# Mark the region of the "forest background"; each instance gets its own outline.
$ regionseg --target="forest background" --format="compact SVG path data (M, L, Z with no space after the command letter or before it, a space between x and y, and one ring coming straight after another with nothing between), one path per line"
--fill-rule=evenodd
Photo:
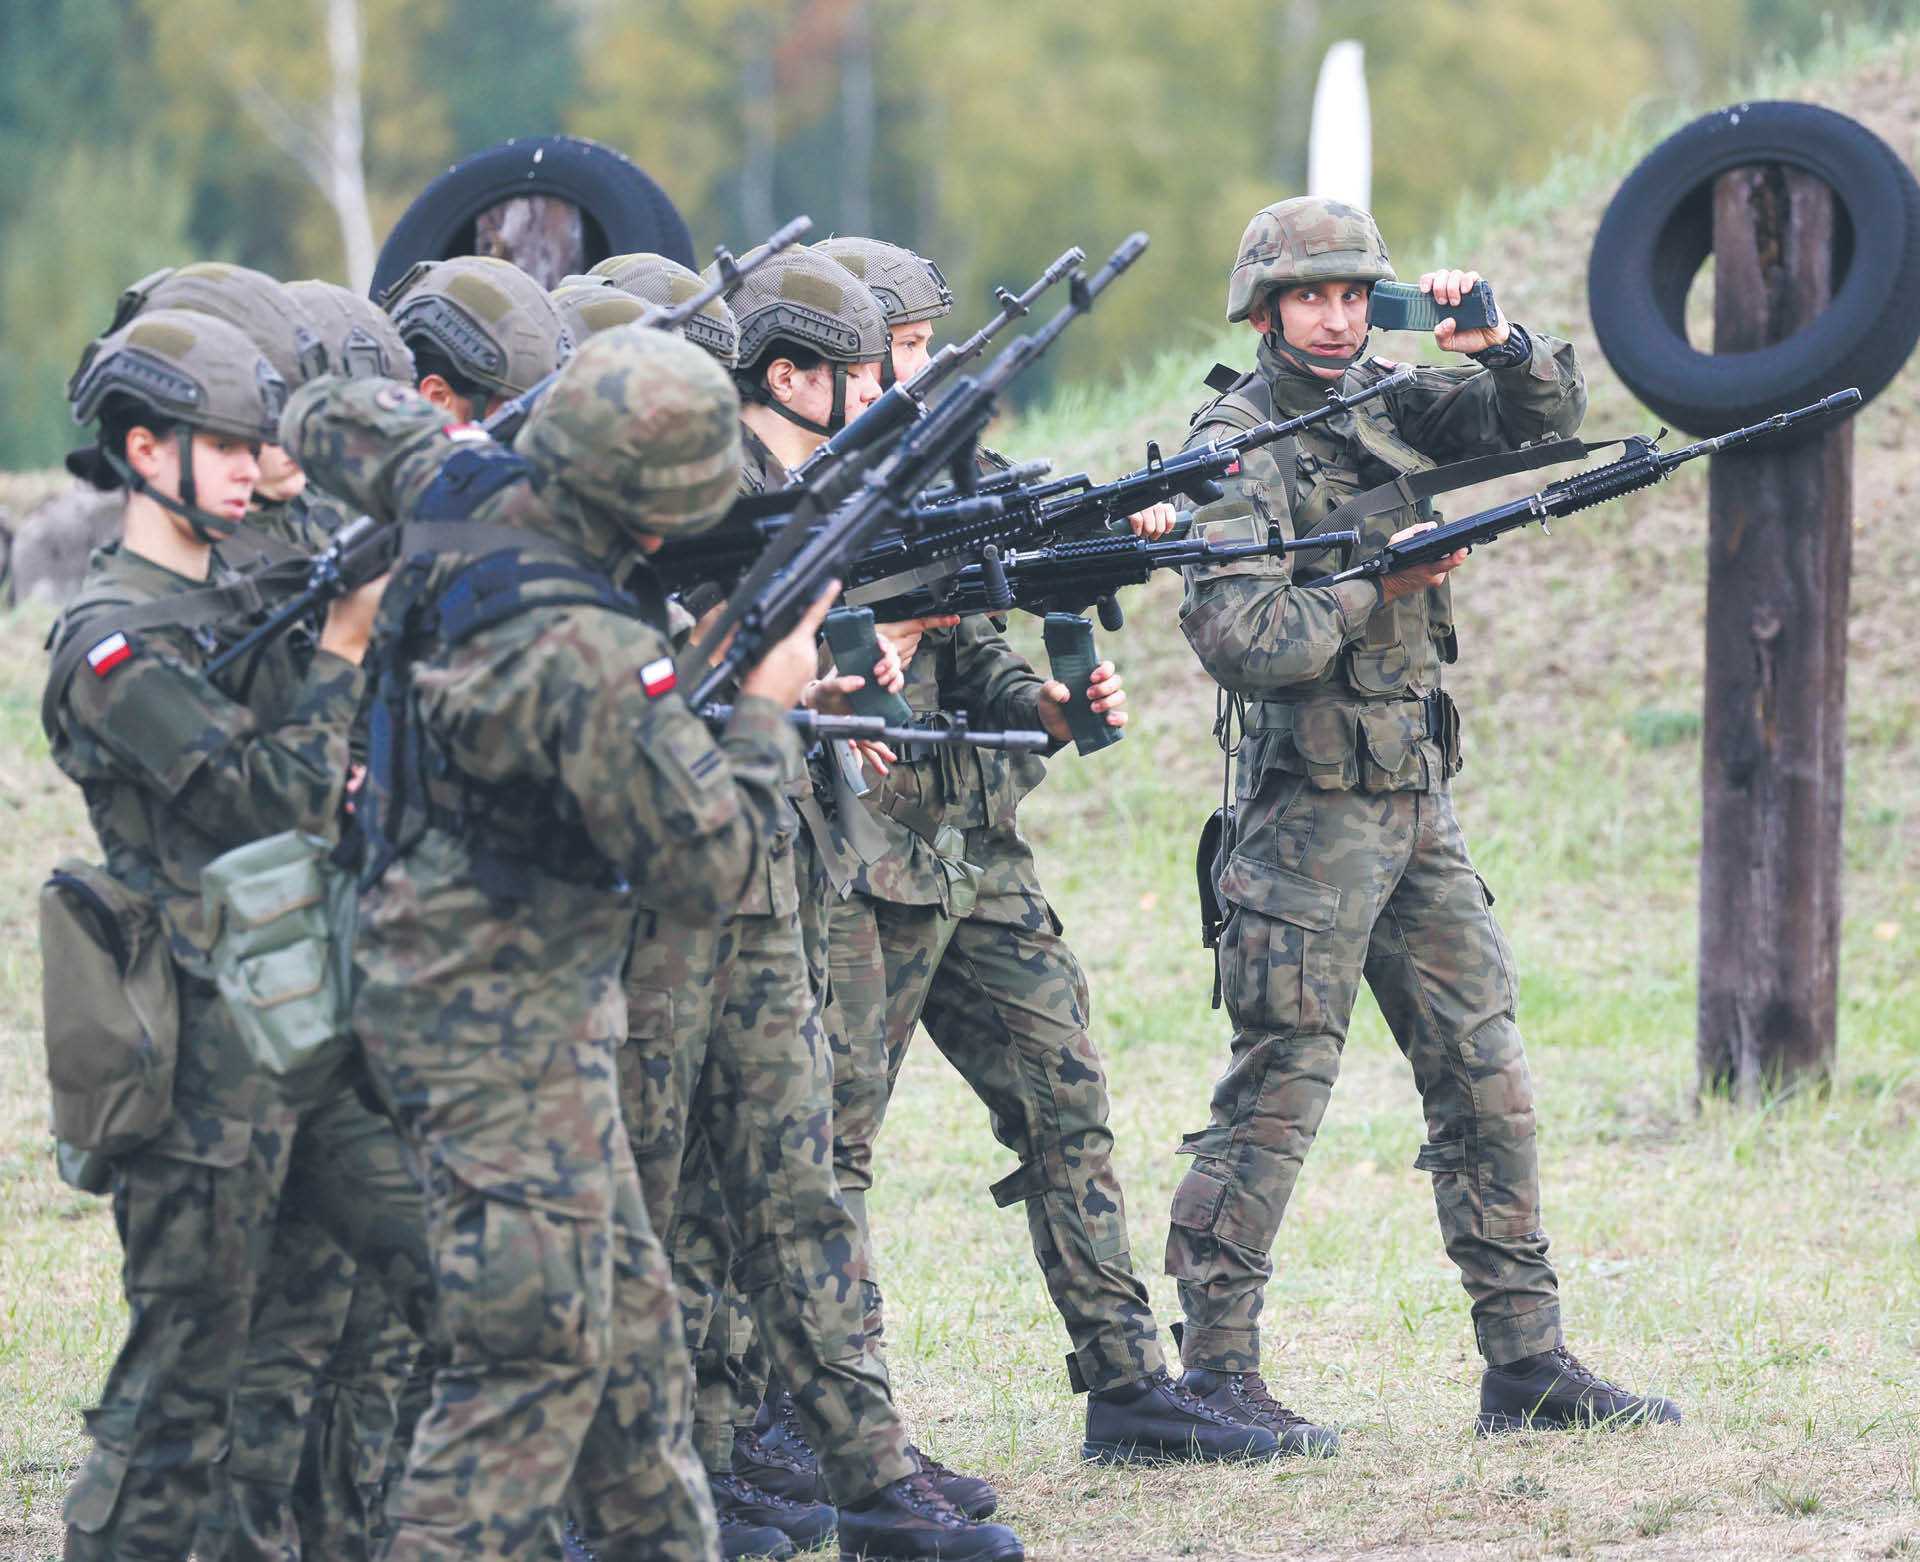
M1435 0L1125 0L388 0L0 0L0 470L51 466L71 442L62 389L83 344L103 327L117 291L154 268L200 258L230 258L279 276L349 279L366 264L340 197L362 179L373 241L448 163L507 136L566 131L601 139L640 161L683 209L702 256L717 242L748 243L800 210L824 232L873 232L938 259L971 321L996 282L1019 286L1069 242L1100 254L1134 227L1151 231L1153 249L1101 316L1024 384L1029 398L1058 383L1114 381L1148 359L1219 334L1225 270L1247 214L1302 187L1317 62L1342 37L1364 44L1374 120L1374 209L1394 245L1413 249L1487 192L1536 180L1552 161L1605 137L1637 137L1719 95L1771 59L1793 57L1850 28L1895 25L1920 13L1920 0ZM352 23L357 56L342 71L341 23Z

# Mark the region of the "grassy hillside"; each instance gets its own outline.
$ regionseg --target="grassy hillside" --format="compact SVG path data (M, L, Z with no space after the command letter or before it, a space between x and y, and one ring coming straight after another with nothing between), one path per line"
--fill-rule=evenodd
M873 1209L891 1305L894 1381L926 1444L1001 1484L1005 1511L1040 1557L1894 1556L1920 1553L1920 860L1920 543L1909 520L1920 480L1920 375L1913 369L1859 420L1839 1082L1833 1093L1746 1116L1692 1102L1704 521L1703 474L1478 555L1458 578L1463 660L1452 683L1469 725L1457 806L1519 956L1524 1028L1539 1092L1548 1219L1575 1349L1602 1370L1675 1393L1690 1419L1674 1431L1475 1442L1469 1434L1478 1372L1462 1294L1437 1242L1426 1178L1411 1167L1423 1130L1407 1071L1364 998L1333 1105L1282 1235L1268 1313L1268 1376L1282 1397L1345 1430L1340 1459L1225 1472L1110 1473L1082 1467L1064 1345L1014 1211L996 1211L985 1189L1013 1163L931 1046L915 1049L880 1146ZM1171 587L1131 593L1127 631L1104 639L1130 677L1136 722L1126 742L1086 763L1062 759L1027 813L1047 881L1092 979L1136 1252L1163 1320L1176 1313L1159 1265L1179 1134L1201 1126L1228 1028L1207 1006L1209 960L1197 946L1191 840L1220 791L1211 688L1178 637ZM47 766L36 722L44 620L21 614L0 627L0 1395L0 1558L55 1555L58 1501L80 1448L79 1421L122 1329L113 1234L104 1206L61 1187L45 1154L32 896L54 858L90 848L77 797ZM1612 180L1632 158L1623 144L1463 223L1439 255L1487 270L1514 317L1577 341L1594 387L1589 432L1651 427L1598 359L1582 307L1586 246ZM1201 348L1016 426L1005 447L1106 473L1134 463L1145 437L1176 443L1213 357L1250 362L1251 337ZM1920 160L1920 59L1897 38L1772 89L1843 107Z

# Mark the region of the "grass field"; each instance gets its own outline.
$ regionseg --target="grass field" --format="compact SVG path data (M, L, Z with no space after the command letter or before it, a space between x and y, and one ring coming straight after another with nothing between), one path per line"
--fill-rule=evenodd
M1408 1075L1370 1001L1356 1019L1339 1089L1283 1232L1267 1318L1268 1378L1283 1398L1344 1431L1340 1458L1230 1471L1111 1473L1078 1463L1079 1413L1059 1361L1065 1347L1015 1213L995 1210L986 1186L1011 1168L976 1104L926 1044L915 1050L880 1147L872 1209L890 1301L894 1380L923 1441L945 1459L993 1478L1035 1557L1892 1557L1920 1554L1920 700L1920 546L1910 522L1920 481L1913 371L1859 421L1839 1073L1833 1090L1748 1115L1692 1099L1705 483L1699 475L1478 556L1460 576L1463 660L1453 684L1469 725L1457 806L1520 959L1524 1029L1539 1090L1547 1222L1564 1285L1570 1344L1599 1370L1677 1396L1688 1422L1662 1431L1473 1440L1477 1371L1463 1294L1439 1247L1426 1178L1411 1168L1422 1125ZM1175 1315L1172 1287L1158 1272L1179 1134L1202 1125L1228 1028L1207 1006L1208 958L1197 946L1191 840L1220 789L1211 690L1173 627L1174 592L1159 587L1130 597L1131 627L1111 645L1131 679L1137 723L1125 743L1084 764L1062 759L1027 813L1048 883L1092 978L1136 1254L1163 1321ZM78 1426L123 1327L107 1210L55 1180L44 1137L33 894L55 857L91 848L76 794L46 764L37 719L44 618L0 619L0 1478L0 1557L55 1556L60 1498L83 1443ZM1596 360L1579 299L1594 190L1570 188L1553 222L1522 205L1476 249L1517 318L1576 336L1595 381L1590 431L1640 429L1646 419ZM1112 470L1150 433L1175 443L1208 360L1162 367L1132 390L1014 428L1007 448ZM1920 80L1909 44L1897 39L1790 90L1855 112L1910 157L1920 156Z

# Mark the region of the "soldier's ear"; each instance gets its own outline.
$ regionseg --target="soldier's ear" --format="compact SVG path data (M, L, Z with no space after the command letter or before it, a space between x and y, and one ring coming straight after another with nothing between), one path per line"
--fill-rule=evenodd
M140 477L150 482L155 480L166 468L177 463L177 444L169 439L163 439L147 426L136 424L127 431L125 438L125 458L129 466Z
M1247 323L1257 334L1265 335L1272 325L1271 295L1264 295L1253 300L1249 308Z

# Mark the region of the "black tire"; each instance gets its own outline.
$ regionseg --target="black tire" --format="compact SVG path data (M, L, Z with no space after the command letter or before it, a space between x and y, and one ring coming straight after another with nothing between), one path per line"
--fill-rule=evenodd
M624 155L601 144L576 137L550 136L510 140L470 156L433 180L399 219L383 245L369 295L377 301L413 262L473 253L475 219L490 207L517 195L547 195L571 201L583 211L587 266L614 254L653 251L697 269L688 226L660 185Z
M1858 122L1830 110L1802 103L1762 102L1736 105L1696 120L1659 145L1624 181L1606 210L1594 241L1588 279L1590 311L1601 348L1624 383L1655 413L1695 436L1713 436L1856 384L1868 401L1890 384L1920 339L1920 181L1892 149ZM1772 163L1802 169L1824 181L1836 196L1836 292L1820 319L1778 344L1749 353L1720 355L1698 351L1686 339L1684 317L1688 288L1711 249L1713 183L1733 168Z

